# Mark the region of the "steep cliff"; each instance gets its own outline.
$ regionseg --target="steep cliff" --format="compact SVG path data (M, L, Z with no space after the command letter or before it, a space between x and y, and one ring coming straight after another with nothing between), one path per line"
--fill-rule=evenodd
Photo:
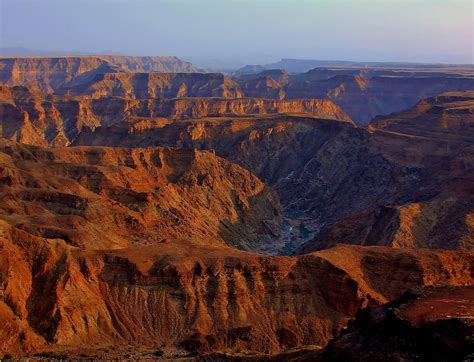
M413 169L390 162L371 147L371 134L346 122L321 120L303 116L273 115L264 117L242 117L238 119L206 119L168 123L143 121L132 123L123 123L89 132L83 132L77 140L78 144L98 144L131 146L138 145L158 145L212 149L219 155L239 164L255 173L278 192L287 216L301 221L303 225L291 226L302 231L297 233L307 237L319 233L322 227L356 211L361 211L376 205L392 204L407 197L416 198L428 193L437 186L424 182L425 170L418 168ZM300 240L296 240L286 250L292 250Z
M97 57L27 57L23 58L0 58L0 82L10 85L18 85L30 87L36 90L40 90L46 92L51 92L55 90L79 76L92 76L103 71L114 71L113 66L104 60Z
M174 56L131 56L109 55L100 55L99 57L116 66L128 72L149 72L172 73L194 73L199 70L194 65L189 62L184 61Z
M368 126L369 131L374 132L377 136L381 136L386 133L396 134L407 137L416 137L422 141L426 139L430 141L437 140L455 145L459 145L471 143L474 137L474 91L468 91L466 92L452 92L442 94L422 100L415 106L402 112L392 114L385 117L376 117ZM445 148L439 152L447 152Z

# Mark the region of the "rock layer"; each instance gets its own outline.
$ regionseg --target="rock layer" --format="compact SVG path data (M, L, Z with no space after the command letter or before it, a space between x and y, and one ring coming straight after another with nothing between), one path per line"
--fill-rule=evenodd
M39 92L32 91L24 87L16 87L0 86L0 135L8 139L28 144L43 146L66 146L72 143L82 132L95 129L99 127L107 127L124 120L154 120L161 117L166 117L174 119L208 117L241 116L256 114L297 113L307 114L317 118L330 119L335 119L351 123L350 118L329 100L301 100L283 101L249 98L234 99L216 98L186 98L164 99L149 99L139 100L120 97L106 97L95 99L88 97L49 96L45 97Z

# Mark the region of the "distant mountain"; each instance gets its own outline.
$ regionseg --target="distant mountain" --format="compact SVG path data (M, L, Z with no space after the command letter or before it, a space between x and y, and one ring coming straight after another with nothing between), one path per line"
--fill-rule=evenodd
M284 69L291 73L301 73L306 72L314 68L319 67L347 66L354 65L354 62L346 61L317 60L305 59L294 59L284 58L277 62L263 65L247 65L244 67L239 69L237 72L243 74L253 73L271 69Z

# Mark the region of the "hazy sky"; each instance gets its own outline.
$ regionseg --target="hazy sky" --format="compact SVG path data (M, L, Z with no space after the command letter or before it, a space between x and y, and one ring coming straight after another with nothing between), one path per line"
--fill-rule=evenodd
M190 59L205 58L220 58L252 63L278 60L282 57L357 60L474 63L474 17L473 0L272 0L165 0L145 1L135 0L123 1L101 0L0 0L0 47L22 47L44 50L106 52L145 55L176 55Z

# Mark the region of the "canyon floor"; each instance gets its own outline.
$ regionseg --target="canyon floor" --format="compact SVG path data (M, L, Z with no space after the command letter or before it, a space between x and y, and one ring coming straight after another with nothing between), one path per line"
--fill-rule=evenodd
M322 67L296 74L281 69L243 70L228 75L201 72L191 64L174 57L77 56L0 58L0 354L5 358L89 359L147 359L292 361L468 360L473 357L474 213L474 76L471 68Z

